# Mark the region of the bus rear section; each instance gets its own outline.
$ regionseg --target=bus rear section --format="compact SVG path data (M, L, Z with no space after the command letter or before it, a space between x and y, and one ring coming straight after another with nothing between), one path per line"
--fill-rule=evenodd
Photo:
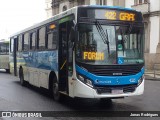
M9 63L9 42L7 41L0 41L0 69L5 69L7 73L8 72L9 73L10 72Z

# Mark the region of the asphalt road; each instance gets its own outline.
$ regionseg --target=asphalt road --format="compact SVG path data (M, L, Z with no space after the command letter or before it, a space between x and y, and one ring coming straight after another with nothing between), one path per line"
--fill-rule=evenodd
M75 111L75 112L79 110L86 111L139 111L160 111L160 81L152 81L146 80L145 83L145 90L144 94L140 96L128 97L124 99L118 99L112 100L112 104L108 103L101 103L100 100L96 99L76 99L66 98L65 101L60 103L53 100L51 96L48 94L46 90L42 89L38 89L34 87L29 85L25 87L21 86L18 78L9 74L5 73L4 71L0 71L0 111ZM57 117L55 119L59 120L60 119L67 119L65 118ZM75 117L69 117L71 118L67 118L71 120L75 119ZM81 118L77 117L76 120L80 120L84 118ZM33 120L39 119L43 119L41 118L33 118ZM52 119L54 118L42 118L48 120L48 119ZM89 117L84 119L86 119L90 120L91 118ZM4 120L7 118L0 118L0 119ZM94 117L94 119L100 119L98 118ZM101 119L106 119L104 118L100 118ZM120 118L114 118L117 119L117 120ZM124 118L122 119L126 119L128 118ZM17 120L17 118L14 119ZM147 118L142 118L145 119ZM157 119L159 118L154 118Z

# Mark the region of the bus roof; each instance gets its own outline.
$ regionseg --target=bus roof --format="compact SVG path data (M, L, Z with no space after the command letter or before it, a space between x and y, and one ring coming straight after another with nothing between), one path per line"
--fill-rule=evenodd
M126 8L118 6L114 6L100 5L83 5L78 7L85 7L96 8L100 8L113 9L122 10L126 10L137 11L131 8Z
M89 8L95 8L99 9L97 8L101 9L99 8L106 9L104 8L109 9L125 10L136 11L136 10L130 8L126 8L115 6L109 6L103 5L105 6L99 5L83 5L79 6L76 6L65 11L53 16L52 17L45 20L32 26L22 30L10 36L11 37L12 37L16 36L20 34L36 28L42 26L46 24L57 20L62 18L63 17L70 15L76 12L78 8L84 8L82 7L86 8L84 7Z

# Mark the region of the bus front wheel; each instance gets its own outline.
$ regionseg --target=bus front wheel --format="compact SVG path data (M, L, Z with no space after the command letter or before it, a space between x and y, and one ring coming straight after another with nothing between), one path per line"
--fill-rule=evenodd
M53 82L53 97L55 101L62 101L63 100L63 96L62 95L59 91L58 84L56 81L54 84Z
M112 106L112 99L108 98L102 98L101 97L100 102L104 107L104 105L107 106Z
M59 99L59 95L60 97L58 89L58 83L54 83L53 86L53 96L56 101L60 100Z

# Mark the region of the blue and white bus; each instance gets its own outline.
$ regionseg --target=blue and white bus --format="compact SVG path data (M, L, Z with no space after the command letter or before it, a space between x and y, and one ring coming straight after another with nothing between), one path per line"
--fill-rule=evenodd
M11 71L14 75L18 75L20 79L20 83L24 86L27 82L37 87L49 89L53 95L55 100L60 100L63 93L73 98L77 97L84 98L93 98L108 99L139 95L143 94L144 88L144 27L142 15L141 13L131 9L115 7L92 5L88 6L80 6L72 8L40 23L18 32L10 37L10 64L12 69Z

